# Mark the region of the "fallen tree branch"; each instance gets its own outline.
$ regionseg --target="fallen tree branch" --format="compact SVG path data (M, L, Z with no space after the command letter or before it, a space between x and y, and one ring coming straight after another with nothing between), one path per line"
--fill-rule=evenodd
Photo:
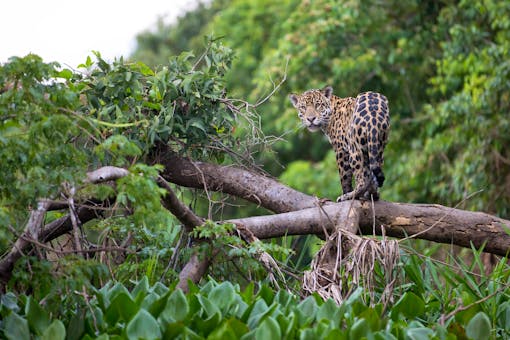
M467 211L431 204L394 203L382 201L372 203L363 202L360 214L360 229L363 234L371 235L374 229L377 234L382 234L383 227L387 236L401 238L417 234L417 238L438 242L468 247L472 244L477 248L484 246L484 252L505 256L510 249L510 237L505 230L510 226L510 221L484 213ZM317 206L318 199L285 186L271 178L233 166L222 166L201 162L193 163L189 160L173 154L158 158L166 167L162 177L176 184L194 188L203 188L204 183L209 190L219 191L240 197L278 213L301 210ZM286 235L322 234L317 207L298 215L262 216L235 220L247 226L259 238L268 238ZM348 202L326 204L322 207L332 215L339 206L351 204ZM197 172L197 167L202 171L204 180Z
M3 284L7 283L11 276L15 262L23 255L23 251L32 244L22 237L19 237L14 244L12 248L6 256L0 262L0 281L2 284L2 292L3 290ZM38 239L40 230L43 223L46 212L50 204L48 201L42 201L37 204L37 209L33 210L30 214L29 220L26 225L22 234L20 235L33 239Z
M46 199L41 199L38 203L38 208L31 212L29 220L24 231L16 241L11 249L0 261L0 291L4 289L5 285L11 277L13 268L15 263L33 244L27 239L44 242L49 241L68 232L74 225L77 229L78 221L84 223L97 216L95 210L90 208L80 208L76 213L65 216L51 223L41 230L45 215L48 210L54 210L68 208L75 211L73 199L66 202L56 202ZM88 172L84 182L94 184L117 179L128 175L129 171L125 169L111 166L105 166L94 171ZM81 250L77 242L79 254Z
M158 177L158 184L164 188L167 192L162 203L183 225L187 234L189 234L194 228L194 227L202 225L205 221L204 219L198 216L189 208L180 201L168 183L162 177ZM205 254L201 260L199 256L199 252L195 250L190 259L182 269L179 275L179 280L177 287L186 292L189 290L188 281L189 280L194 283L196 283L202 278L210 264L212 257Z
M167 192L163 199L162 203L183 225L187 233L191 232L195 226L199 226L203 224L205 220L197 215L189 208L180 201L170 186L168 182L161 177L158 177L158 184L164 188Z
M111 166L105 166L100 168L93 171L87 173L85 183L91 183L95 184L119 179L128 175L129 171L123 168Z
M211 191L218 191L242 198L259 205L271 211L279 213L305 209L317 205L317 198L305 194L282 184L273 178L233 166L223 166L202 162L193 162L188 159L180 157L175 154L169 152L154 156L154 162L164 165L165 169L161 176L167 180L181 186L204 189L204 187Z

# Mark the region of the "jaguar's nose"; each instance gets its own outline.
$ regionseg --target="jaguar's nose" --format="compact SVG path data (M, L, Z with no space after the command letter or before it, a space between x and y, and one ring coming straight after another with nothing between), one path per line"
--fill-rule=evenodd
M316 117L311 116L313 117L307 117L307 120L311 123L313 123L315 118Z

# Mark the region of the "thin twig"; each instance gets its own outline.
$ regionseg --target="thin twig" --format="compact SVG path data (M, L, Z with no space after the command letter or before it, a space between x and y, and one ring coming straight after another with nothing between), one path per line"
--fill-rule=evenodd
M504 291L510 287L510 283L507 283L498 289L494 292L474 302L464 306L460 306L456 308L456 309L444 316L440 316L440 322L443 326L445 322L445 321L452 317L456 314L463 311L467 310L479 304L484 302L498 294L499 294Z
M268 100L281 86L286 80L287 76L287 71L290 58L287 58L284 73L282 79L276 86L273 86L273 90L264 98L261 100L260 100L253 105L254 109L255 108L259 106Z
M11 227L9 227L10 231L24 241L29 242L39 247L44 249L55 253L61 255L69 254L84 253L107 252L117 251L131 253L137 253L134 251L126 248L118 247L106 247L90 249L83 249L79 251L77 250L58 250L53 248L30 237L23 235L18 236L15 230Z

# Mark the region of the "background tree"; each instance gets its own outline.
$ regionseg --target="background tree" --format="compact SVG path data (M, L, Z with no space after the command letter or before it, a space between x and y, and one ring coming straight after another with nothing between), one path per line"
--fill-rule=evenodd
M333 153L325 140L297 129L299 122L286 94L332 83L338 96L349 96L364 90L378 90L390 98L393 128L387 150L385 170L389 178L382 194L388 200L438 203L506 215L508 164L506 148L507 70L509 5L475 0L426 4L416 1L229 1L203 4L170 26L159 24L157 31L139 35L139 48L129 62L120 59L108 64L99 54L87 59L77 72L42 62L38 56L14 57L0 67L0 249L0 277L5 294L0 298L1 334L8 338L36 336L46 337L118 335L131 338L192 337L336 337L466 336L480 339L509 336L508 266L503 258L488 275L479 253L486 251L505 256L508 249L507 219L432 205L395 204L391 202L326 204L312 196L335 198L339 189ZM463 257L449 256L440 264L430 257L436 246L417 247L407 235L471 248L472 262L463 263ZM301 286L307 251L317 247L318 239L290 237L309 233L330 235ZM334 273L330 289L339 307L315 297L297 301L303 287L326 297L323 281ZM338 229L404 238L400 241L359 238ZM200 289L186 280L200 281L207 270L212 279L203 279ZM346 248L333 246L340 236ZM347 263L338 272L335 262ZM259 239L285 237L264 242ZM276 295L267 283L281 292ZM190 292L183 294L175 285Z
M286 141L274 144L277 156L264 155L260 159L268 170L296 188L309 193L334 198L337 194L333 155L326 141L304 132L296 131L298 124L294 111L287 101L285 94L332 84L338 96L352 96L365 89L384 92L390 100L393 127L385 163L389 183L382 193L387 199L417 202L437 202L449 205L455 204L468 195L481 190L476 199L465 202L464 207L495 212L507 216L508 197L506 180L508 168L504 133L505 123L500 121L509 89L504 85L508 76L504 56L509 52L505 38L508 34L507 23L509 15L507 4L484 1L465 1L428 4L418 1L356 1L340 2L324 1L287 1L269 4L262 1L233 1L202 27L195 40L212 32L230 46L237 47L232 71L227 79L229 88L254 102L272 89L271 81L278 82L286 72L286 81L281 87L278 96L274 96L260 110L263 131L268 135L284 135ZM314 172L313 180L297 175ZM171 31L180 28L178 24L165 28Z

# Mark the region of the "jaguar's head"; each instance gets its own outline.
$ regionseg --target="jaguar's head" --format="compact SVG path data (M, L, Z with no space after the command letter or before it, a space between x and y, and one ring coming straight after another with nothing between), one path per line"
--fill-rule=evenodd
M317 131L328 124L331 113L331 104L330 100L332 95L333 90L331 86L327 86L321 90L315 89L308 90L300 95L290 94L289 98L293 105L298 111L298 116L301 120L304 126L308 128L309 131Z

